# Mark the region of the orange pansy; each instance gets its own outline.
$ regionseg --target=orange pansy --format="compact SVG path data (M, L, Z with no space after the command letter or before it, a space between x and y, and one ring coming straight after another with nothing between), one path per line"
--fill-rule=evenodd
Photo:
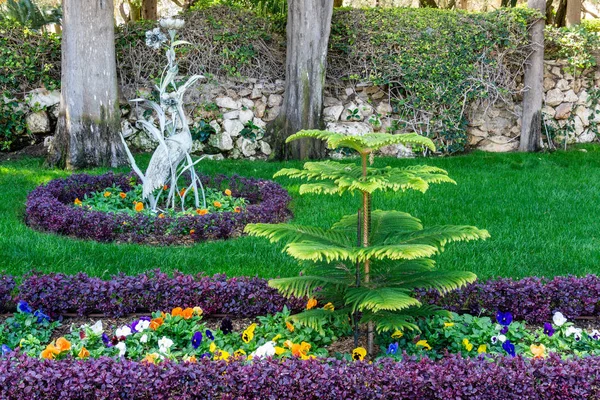
M317 304L318 303L316 299L314 298L312 298L308 300L306 307L307 310L309 310L315 307Z
M230 189L227 189L224 191L225 195L230 196L232 195L232 193Z
M77 197L74 201L74 203L76 206L80 206L82 205L82 201L78 198Z
M187 308L182 311L181 315L184 319L188 319L192 317L194 312L192 308Z
M183 309L180 307L176 307L171 311L171 315L174 317L178 316L182 316Z
M158 218L163 219L161 218L165 218L165 217L164 213L160 213L158 216Z
M123 199L125 199L127 195L126 193L122 192L118 195Z
M234 207L234 211L235 213L239 213L241 212L241 208L239 206L235 206L237 207Z
M82 348L78 354L78 358L82 359L86 358L90 356L90 352L84 347L82 347Z
M144 208L144 206L142 202L136 202L135 207L135 211L137 212L141 212Z
M530 347L530 349L535 358L543 358L545 355L546 348L544 344L536 345L532 344Z
M214 201L213 203L214 207L219 208L223 207L222 206L222 204L218 201Z
M294 332L294 325L289 322L286 322L286 326L287 328L290 332Z
M206 209L197 209L196 212L198 215L206 215L208 212L208 210Z
M105 196L103 197L109 197L111 196L111 192L107 191L105 191L103 195Z
M162 318L154 318L156 319L152 319L149 326L150 329L155 330L159 327L164 323L164 319Z
M65 351L67 351L71 349L71 344L68 340L63 337L60 337L56 342L56 346L59 350L60 352Z

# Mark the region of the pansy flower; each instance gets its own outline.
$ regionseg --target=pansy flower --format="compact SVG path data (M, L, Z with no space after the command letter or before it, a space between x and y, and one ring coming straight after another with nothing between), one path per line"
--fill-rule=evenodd
M397 341L396 343L391 343L388 347L386 354L390 355L394 355L397 354L399 346Z
M569 337L569 336L573 335L574 339L577 341L581 340L581 336L582 330L581 328L577 328L572 326L570 326L566 329L565 334L565 336Z
M515 346L509 341L511 340L507 340L502 344L502 348L512 357L515 357L516 353L515 352Z
M531 344L530 349L530 350L534 356L534 358L543 358L545 355L546 348L543 343L539 345Z
M418 347L424 347L425 349L430 350L432 349L430 345L428 344L427 340L419 340L415 345Z
M286 321L286 327L289 332L294 332L295 328L293 324L288 321Z
M363 361L367 353L366 349L365 349L362 347L357 347L359 348L355 348L352 352L352 359L356 361Z
M37 317L37 323L42 323L44 320L49 321L50 321L50 317L42 312L41 310L37 310L34 312L34 316Z
M213 334L212 333L208 328L205 333L207 338L211 340L214 340L215 339Z
M78 354L78 358L80 359L84 359L89 357L90 356L90 352L84 347L83 346Z
M549 337L551 337L554 335L555 331L551 323L547 322L544 324L544 328L543 332Z
M509 312L504 312L498 311L496 314L496 319L499 324L505 327L508 327L511 323L513 321L513 317L511 313Z
M317 300L313 298L312 298L308 300L306 307L307 310L309 310L313 308L317 305Z
M22 300L18 303L17 307L18 311L22 313L26 313L29 314L33 312L26 301Z
M561 312L555 312L553 316L553 321L555 325L559 327L563 325L567 322L567 320Z
M485 353L487 352L487 345L485 344L481 344L478 348L477 350L478 354Z
M102 340L105 345L105 346L110 347L112 346L111 340L107 334L105 333L103 333L102 336Z
M399 330L395 330L392 334L391 337L395 339L398 339L403 337L403 332Z
M233 330L233 325L231 320L229 317L225 317L221 322L220 329L223 333L224 334L226 335L232 332Z
M126 346L125 342L119 342L116 346L115 344L115 348L119 350L119 356L122 357L126 354L127 347Z
M12 351L10 347L5 344L3 344L0 348L0 350L3 357Z
M471 343L470 342L468 338L464 338L462 342L462 344L469 353L473 348L473 344Z
M201 332L198 331L194 333L192 337L192 345L194 349L196 349L200 346L202 342L203 336Z
M600 338L600 331L599 331L595 329L588 335L593 339L596 340L599 340Z
M509 326L503 326L501 330L500 329L500 334L505 334L507 333L509 328L507 327Z

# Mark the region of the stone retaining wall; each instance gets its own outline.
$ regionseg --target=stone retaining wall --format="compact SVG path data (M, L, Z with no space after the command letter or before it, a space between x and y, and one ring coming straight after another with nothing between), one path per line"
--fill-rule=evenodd
M264 159L270 155L271 147L263 138L265 126L279 114L283 98L284 82L266 83L252 79L205 82L190 92L186 99L188 120L196 137L204 140L194 140L193 154L206 154L212 158L233 158ZM600 85L600 70L588 70L576 77L569 73L566 62L560 61L546 61L544 83L545 95L544 102L545 132L554 132L555 142L584 143L596 140L595 112L600 112L600 106L591 107L591 92ZM340 88L327 88L325 94L323 115L327 130L352 134L362 134L373 131L387 131L395 118L386 87L359 84ZM518 148L520 131L521 95L516 95L505 102L497 102L491 106L484 103L469 107L468 114L469 125L467 129L470 147L493 152L513 151ZM27 102L32 111L27 116L27 123L33 135L49 135L55 124L60 94L39 89L32 92ZM145 109L138 105L131 106L122 99L123 112L122 130L131 146L144 151L151 151L156 145L147 134L135 127L135 120L144 117ZM385 155L403 157L412 153L401 145L384 149ZM152 91L148 90L137 95L150 97ZM208 125L202 136L202 124Z

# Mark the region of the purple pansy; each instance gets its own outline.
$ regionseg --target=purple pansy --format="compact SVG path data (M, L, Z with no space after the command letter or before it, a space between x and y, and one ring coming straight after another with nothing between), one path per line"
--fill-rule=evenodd
M205 333L206 333L206 337L211 340L214 340L214 337L212 333L208 328Z
M499 324L505 327L508 327L511 323L513 321L513 317L511 313L510 312L506 312L498 311L496 314L496 319Z
M555 331L551 323L547 322L545 323L544 324L544 331L543 331L548 337L552 337L554 335Z
M8 346L5 344L3 344L0 349L2 356L4 356L11 352L12 351L9 346Z
M509 341L511 340L506 340L502 345L502 347L511 357L515 357L516 353L515 352L515 346Z
M397 354L399 346L397 341L396 343L391 343L388 347L386 354L390 355L394 355Z
M202 333L199 331L198 331L194 333L191 340L193 348L196 349L201 345L203 337Z

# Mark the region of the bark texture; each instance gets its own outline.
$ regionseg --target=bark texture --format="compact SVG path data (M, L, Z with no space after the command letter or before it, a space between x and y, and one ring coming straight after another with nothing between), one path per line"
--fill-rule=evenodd
M582 0L568 0L566 10L566 26L569 27L579 25L581 22Z
M267 127L267 137L274 150L274 159L295 159L318 158L324 156L324 146L321 141L310 139L302 139L286 145L285 141L287 137L303 129L322 129L322 119L323 92L325 80L327 50L330 33L333 8L333 0L289 0L288 7L287 35L286 76L286 87L280 115Z
M119 137L120 121L114 40L113 0L63 0L62 70L61 83L61 101L57 129L48 160L48 165L71 169L77 169L96 166L116 166L126 164L126 157Z
M149 20L157 20L158 18L158 1L156 0L143 0L141 16L142 16L142 19Z
M533 51L528 60L524 78L524 84L527 89L523 98L523 110L520 143L519 150L527 152L536 151L541 148L541 129L542 125L541 116L542 101L544 93L543 88L544 62L544 32L545 22L543 18L539 18L533 25L530 30L530 40L533 46ZM544 16L546 9L546 4L545 0L528 0L528 7L537 10Z

